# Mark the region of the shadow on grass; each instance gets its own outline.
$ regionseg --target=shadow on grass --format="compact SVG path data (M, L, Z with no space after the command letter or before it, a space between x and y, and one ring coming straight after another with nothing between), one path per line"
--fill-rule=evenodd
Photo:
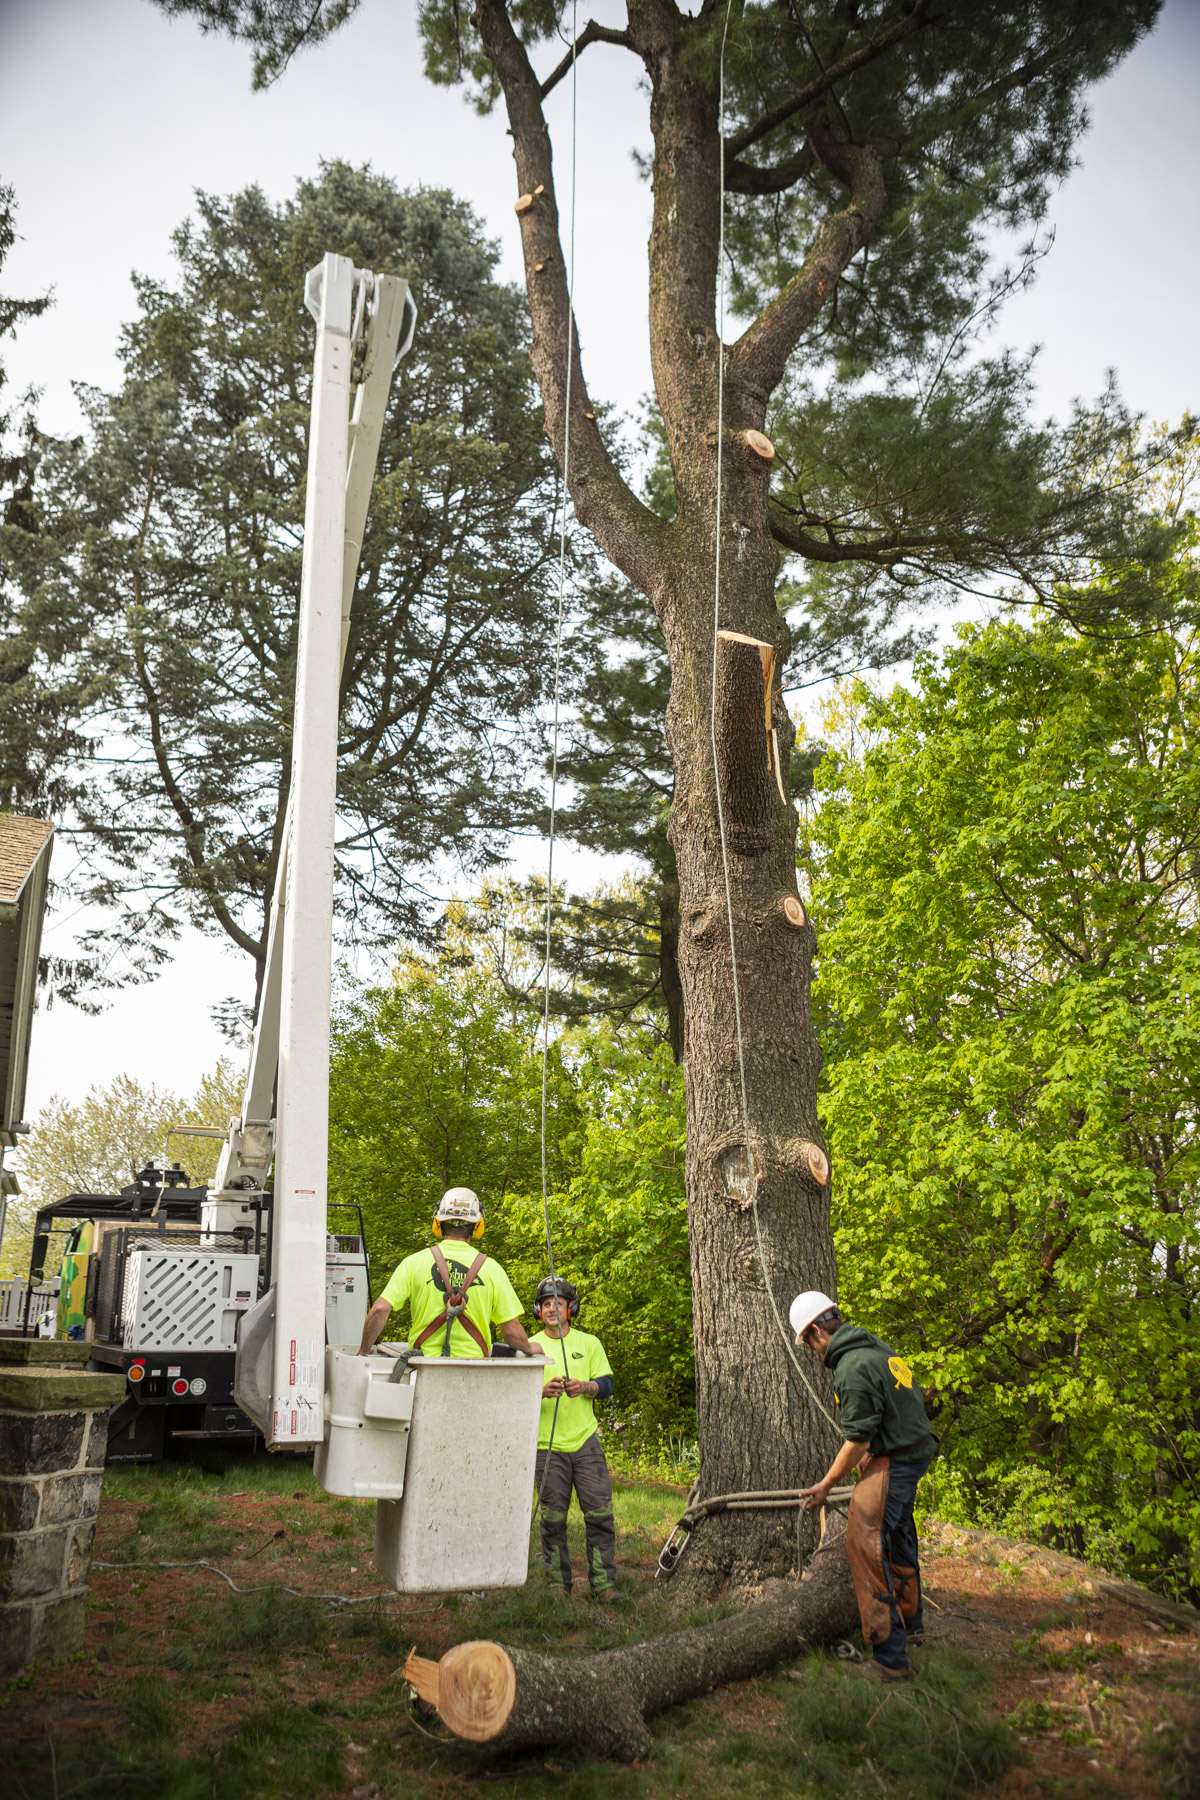
M133 1684L125 1692L131 1703L119 1747L99 1737L56 1743L50 1735L40 1743L11 1745L0 1756L0 1788L14 1800L68 1800L85 1795L91 1800L250 1800L313 1800L340 1791L344 1783L340 1734L327 1723L298 1708L265 1710L246 1717L236 1735L218 1748L193 1757L180 1756L171 1743L174 1722L161 1690L156 1694Z

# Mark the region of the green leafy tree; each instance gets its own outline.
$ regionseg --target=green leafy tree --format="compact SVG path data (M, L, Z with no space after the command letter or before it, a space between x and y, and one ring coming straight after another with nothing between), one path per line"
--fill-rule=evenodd
M695 1378L691 1318L692 1301L685 1187L684 1093L682 1076L666 1043L623 1042L602 1024L570 1033L563 1052L576 1077L583 1122L576 1166L551 1203L557 1272L577 1283L581 1298L581 1326L601 1337L614 1369L616 1405L640 1445L666 1434L690 1437L695 1431ZM514 1265L531 1285L546 1271L540 1199L531 1193L510 1202L506 1222Z
M1192 625L1100 641L1049 618L962 628L944 659L919 662L913 690L861 701L867 746L858 762L830 757L820 776L829 791L812 828L821 855L813 902L823 942L817 1000L827 1057L823 1111L839 1175L833 1204L842 1302L850 1314L905 1347L936 1402L945 1458L938 1501L1107 1557L1194 1593L1200 1580L1200 1434L1197 1430L1200 1152L1200 645ZM1194 551L1174 571L1187 610L1195 577Z
M204 1182L214 1173L220 1145L213 1141L168 1135L169 1126L189 1123L221 1128L240 1110L242 1079L231 1059L223 1058L203 1077L190 1099L125 1074L91 1088L80 1102L53 1095L34 1120L31 1134L22 1141L17 1168L25 1196L10 1207L5 1224L0 1272L22 1276L28 1271L34 1216L38 1208L75 1193L115 1193L132 1182L147 1163L162 1167L164 1158L180 1161L195 1182Z
M546 568L554 553L552 464L528 365L528 325L519 292L495 280L496 253L468 206L439 190L400 191L385 178L335 162L277 206L253 188L228 199L200 195L197 218L176 232L177 283L136 279L140 313L122 337L125 378L118 394L81 391L90 429L78 444L46 446L39 471L35 526L26 546L26 581L90 623L83 659L94 675L91 781L78 803L77 834L94 852L86 896L118 914L101 935L150 968L185 919L246 951L260 978L289 785L312 333L301 299L305 270L330 249L411 278L421 315L414 347L395 380L352 610L342 694L339 783L338 906L344 932L373 943L419 928L427 901L417 872L446 857L472 872L488 869L524 797L545 678Z
M970 366L955 348L996 295L987 261L996 230L1035 225L1071 164L1087 94L1152 27L1158 1L879 0L868 8L838 0L706 0L690 13L671 0L628 0L621 25L584 24L574 53L563 54L563 0L426 0L419 12L429 75L462 85L484 111L502 98L513 145L535 371L560 465L570 433L571 494L577 516L621 574L653 604L672 678L665 726L675 780L669 829L678 873L700 1436L706 1485L715 1491L804 1484L825 1467L831 1430L792 1370L780 1333L766 1329L763 1289L743 1274L764 1231L764 1280L776 1298L836 1279L817 1103L820 1058L808 1015L813 933L785 924L796 880L796 818L785 789L794 729L773 683L766 732L755 652L713 646L714 590L722 626L771 648L776 676L786 670L793 636L781 612L780 570L821 604L828 569L855 568L864 642L885 638L910 559L931 593L950 566L1009 580L1040 561L1068 520L1072 559L1111 548L1123 569L1144 570L1169 546L1112 502L1105 476L1129 443L1130 423L1112 406L1090 417L1093 474L1062 492L1059 470L1080 465L1027 426L1020 365L993 364L996 404L938 411L927 449L930 467L1005 449L1035 491L1043 479L1054 492L1033 514L997 502L982 466L969 469L978 504L918 505L896 541L898 490L876 516L873 482L889 468L878 440L870 454L844 460L852 493L818 490L786 423L835 381L837 418L903 439L943 364L969 400ZM669 453L676 512L667 520L632 490L588 390L567 289L546 101L577 61L617 50L644 75L653 145L648 324L657 404ZM170 8L252 42L260 81L352 12L352 0L314 15L301 0L170 0ZM791 1566L795 1543L778 1519L710 1520L690 1553L686 1581L696 1593ZM745 1071L735 1051L733 967L723 916L725 844L747 1019ZM730 197L730 290L746 328L728 344L718 315L723 189ZM753 1219L738 1203L748 1157L762 1185ZM779 414L784 454L768 461L756 439ZM714 759L723 770L724 832L719 826ZM897 397L896 413L871 414L872 396ZM724 119L719 97L721 46L726 46Z
M505 997L472 970L437 969L415 959L399 969L390 984L347 999L335 1018L331 1072L330 1198L358 1202L364 1209L377 1283L404 1256L428 1241L430 1220L444 1188L465 1183L479 1192L488 1219L487 1249L505 1260L508 1198L512 1193L540 1193L541 1056L528 1035L508 1023ZM575 1081L552 1045L548 1064L548 1176L553 1185L562 1186L576 1152L581 1117Z
M512 965L490 965L481 953L466 961L455 938L438 964L415 955L400 965L390 984L347 998L336 1018L331 1083L330 1197L363 1205L377 1290L399 1259L428 1241L430 1219L443 1188L465 1182L478 1190L488 1219L484 1247L504 1263L525 1304L547 1269L540 1161L541 1060L535 1004L513 1010ZM694 1426L691 1296L684 1173L683 1084L667 1047L634 1032L619 1037L607 1023L590 1021L567 1030L549 1049L547 1098L549 1203L556 1270L579 1285L589 1328L602 1336L616 1372L619 1408L639 1441L665 1430L689 1435Z
M67 768L83 743L73 726L80 695L62 690L61 669L64 658L78 645L83 625L36 584L27 592L23 583L29 527L33 524L37 437L35 422L36 393L29 391L14 402L6 395L7 375L0 361L0 807L21 812L56 815L73 792ZM26 300L0 294L0 339L15 335L21 325L42 315L51 303L49 294ZM16 203L13 187L0 184L0 270L17 240Z

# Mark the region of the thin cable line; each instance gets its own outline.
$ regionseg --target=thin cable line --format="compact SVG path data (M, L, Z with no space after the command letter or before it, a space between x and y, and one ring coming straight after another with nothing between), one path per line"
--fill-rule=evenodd
M728 923L742 1119L757 1253L770 1306L792 1363L821 1412L837 1430L837 1425L799 1361L777 1303L767 1261L758 1207L757 1182L750 1132L735 930L724 808L717 751L716 724L717 656L720 619L723 485L723 424L725 348L725 225L726 203L724 152L725 130L725 51L732 0L727 1L719 58L719 175L720 193L718 302L717 485L712 659L710 685L710 737Z
M572 0L570 217L567 279L568 321L563 460L560 489L558 593L556 623L550 815L548 837L540 1128L541 1192L549 1277L557 1285L550 1223L547 1156L548 1045L550 1012L553 867L556 828L563 619L564 615L567 516L569 497L569 472L574 326L573 298L575 275L575 259L577 100L577 0ZM534 1519L541 1505L542 1490L549 1467L561 1396L556 1397L541 1484L537 1488ZM564 1334L560 1331L559 1341L565 1380L570 1377Z

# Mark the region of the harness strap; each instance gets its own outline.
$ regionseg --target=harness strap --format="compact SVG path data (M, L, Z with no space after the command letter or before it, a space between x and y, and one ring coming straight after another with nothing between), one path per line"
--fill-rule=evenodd
M466 1294L488 1258L485 1252L479 1252L465 1276L459 1282L453 1279L441 1248L435 1244L431 1248L434 1264L441 1277L447 1297L447 1304L444 1310L422 1330L413 1343L414 1352L442 1326L446 1325L446 1344L444 1348L448 1353L450 1328L455 1320L460 1323L477 1345L485 1358L491 1355L491 1346L466 1311Z

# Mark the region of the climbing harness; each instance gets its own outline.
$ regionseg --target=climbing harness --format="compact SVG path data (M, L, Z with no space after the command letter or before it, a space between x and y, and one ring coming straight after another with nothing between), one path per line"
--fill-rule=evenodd
M797 1528L809 1507L809 1498L800 1490L747 1491L711 1497L704 1501L694 1498L694 1487L686 1508L660 1551L655 1578L670 1579L684 1554L694 1527L704 1519L721 1513L766 1510L797 1509ZM854 1491L853 1486L830 1490L825 1504L847 1502Z
M435 1245L430 1248L434 1264L441 1278L447 1298L445 1309L422 1330L413 1342L412 1349L416 1351L444 1325L445 1335L442 1351L443 1356L450 1356L450 1337L453 1324L456 1320L472 1338L485 1358L491 1355L491 1344L466 1312L466 1292L478 1276L488 1258L485 1252L478 1253L466 1275L455 1279L440 1247Z
M792 1363L819 1410L837 1430L837 1424L799 1361L777 1303L768 1265L758 1208L757 1180L750 1134L738 965L724 806L717 749L716 711L718 634L720 623L722 506L723 500L723 419L725 347L725 165L723 157L719 163L720 218L719 223L718 314L717 476L712 668L710 678L710 735L730 948L741 1107L752 1216L758 1258L770 1306ZM732 0L727 0L719 63L720 142L725 142L725 50Z

